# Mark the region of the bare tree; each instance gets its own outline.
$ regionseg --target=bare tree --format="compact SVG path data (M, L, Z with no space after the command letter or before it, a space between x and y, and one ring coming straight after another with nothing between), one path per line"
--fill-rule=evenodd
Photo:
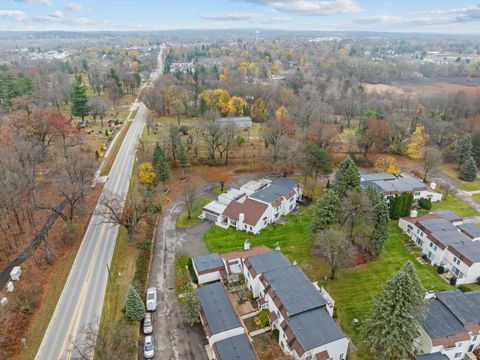
M349 241L346 233L342 231L332 228L331 228L316 234L313 249L313 251L316 256L324 258L330 266L330 278L335 280L335 276L338 269L348 264L348 262L353 254L353 248L351 242Z
M442 163L443 158L441 151L436 147L430 146L425 148L423 152L422 167L424 175L423 180L425 182L429 176L439 168Z
M277 162L282 149L284 148L284 142L282 141L285 137L288 131L281 125L276 122L272 121L267 124L267 126L261 129L260 134L265 146L272 156L273 162Z

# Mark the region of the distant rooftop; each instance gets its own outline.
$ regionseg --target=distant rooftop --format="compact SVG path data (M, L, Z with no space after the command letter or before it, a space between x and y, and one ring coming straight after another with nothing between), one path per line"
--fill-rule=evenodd
M462 232L472 239L480 237L480 229L474 224L463 224L458 226L458 228L462 230Z
M278 268L284 268L290 266L290 263L281 252L277 251L270 251L272 252L267 252L259 255L251 256L247 258L250 263L257 274L261 274Z
M387 174L365 174L361 175L362 180L360 185L364 188L367 188L372 185L377 187L381 192L386 193L393 193L412 192L419 189L424 189L428 186L424 183L417 177L412 174L405 173L397 175Z
M219 360L256 360L257 358L250 342L245 334L232 337L216 342L214 346L219 356Z
M432 213L437 215L449 221L458 221L462 220L462 218L451 210L438 210L440 211L436 211L432 212Z
M220 253L210 253L210 254L194 257L192 258L192 262L193 262L198 272L206 271L218 268L224 266L224 264L219 254Z
M212 335L242 326L229 300L222 284L218 282L197 288L197 292L206 321Z
M273 182L268 186L255 192L249 197L255 199L268 203L271 203L281 197L285 197L286 196L293 191L293 186L291 187L284 185L280 185Z

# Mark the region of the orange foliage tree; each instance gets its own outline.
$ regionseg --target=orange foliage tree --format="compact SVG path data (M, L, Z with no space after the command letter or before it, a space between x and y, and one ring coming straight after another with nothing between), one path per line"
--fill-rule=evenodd
M223 193L224 189L224 185L232 181L232 178L230 174L221 168L216 167L211 169L210 170L208 174L208 180L212 182L219 182L220 184L221 190Z

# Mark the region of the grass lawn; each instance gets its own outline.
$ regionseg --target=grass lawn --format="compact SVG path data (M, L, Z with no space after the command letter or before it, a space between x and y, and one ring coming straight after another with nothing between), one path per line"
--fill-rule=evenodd
M223 191L222 191L220 186L217 186L219 187L214 187L216 188L212 189L212 191L215 195L219 195L226 192L227 190L225 187Z
M477 180L471 182L463 181L459 179L458 178L458 174L457 165L453 164L447 164L443 166L443 171L448 175L458 181L462 183L461 184L458 188L460 190L467 191L471 191L480 190L480 179L477 178Z
M472 195L472 196L475 200L480 201L480 194L476 194Z
M461 200L457 198L453 194L449 194L446 200L444 199L439 202L432 203L432 209L426 212L441 210L450 210L463 217L479 215L477 211ZM445 194L442 196L445 197Z
M189 273L188 266L190 262L190 257L184 255L180 255L175 257L175 263L176 285L176 291L177 295L181 294L186 284L191 281Z
M192 214L190 219L188 219L188 213L186 207L182 210L177 219L176 226L180 228L189 228L196 224L200 221L199 217L201 213L203 207L207 204L213 200L205 197L199 197L194 200L193 205L193 209Z
M218 227L211 227L204 237L207 248L211 251L225 252L242 249L244 239L249 239L252 246L264 245L273 248L278 244L285 255L292 261L296 260L312 281L316 280L329 291L336 302L336 317L343 330L350 336L359 350L352 359L369 359L368 353L359 346L360 340L358 332L352 324L352 320L357 317L362 323L370 307L370 300L377 295L382 284L392 276L407 260L411 260L416 266L420 280L426 290L444 290L452 288L438 276L434 268L429 266L423 266L416 261L414 255L408 252L404 245L404 241L409 241L393 221L390 226L390 236L385 245L384 250L380 258L367 264L339 270L336 280L324 280L328 272L328 265L321 259L314 257L311 252L312 243L308 229L311 208L301 208L299 216L291 215L287 216L288 222L284 225L270 226L257 235L248 234L231 229L225 230Z
M54 311L61 293L63 289L77 253L76 251L72 251L68 256L64 257L51 278L50 284L45 293L43 305L37 313L33 321L32 322L28 333L26 339L28 347L21 350L21 359L34 359Z

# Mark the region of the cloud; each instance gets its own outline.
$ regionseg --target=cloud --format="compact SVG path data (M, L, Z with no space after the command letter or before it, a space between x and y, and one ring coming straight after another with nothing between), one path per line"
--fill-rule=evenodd
M200 14L200 17L207 20L220 21L252 21L260 19L263 15L259 13L232 12L226 13L206 13Z
M37 4L43 5L46 6L53 6L53 0L13 0L20 3Z
M26 20L27 16L25 12L18 10L0 10L0 18L6 18L17 21L21 21Z
M435 10L409 13L402 16L383 15L370 17L360 18L353 20L353 24L364 25L373 25L377 24L400 27L401 26L428 26L449 25L461 23L476 22L480 21L480 5L475 5L467 8L462 8Z
M70 2L66 5L67 9L68 9L72 11L82 11L84 9L83 5L80 4L75 2Z
M38 16L34 17L35 21L43 23L50 23L61 24L71 26L82 26L94 24L93 20L83 17L66 18L62 11L57 10L49 15L45 16Z
M56 11L55 11L51 14L50 15L51 17L56 18L64 18L64 15L62 11L58 10Z
M307 0L241 0L248 2L266 6L278 11L305 16L312 16L336 14L357 13L363 11L361 7L358 5L357 0L333 0L329 1Z

